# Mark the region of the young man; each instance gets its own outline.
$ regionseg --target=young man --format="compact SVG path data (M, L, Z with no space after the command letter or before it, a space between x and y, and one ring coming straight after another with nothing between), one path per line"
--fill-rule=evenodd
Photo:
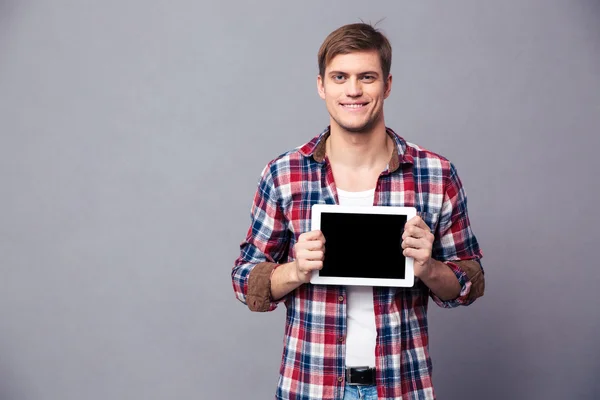
M283 300L287 309L284 346L276 399L435 399L431 378L431 362L428 351L427 308L429 296L441 307L467 305L483 294L484 282L480 259L482 255L467 216L466 197L455 168L447 159L409 143L385 126L383 104L392 89L391 47L384 35L368 24L350 24L337 29L326 38L318 53L319 73L317 80L318 93L325 101L330 117L330 127L309 142L272 160L263 171L251 210L251 224L232 272L233 287L238 299L254 311L271 311ZM417 207L418 215L407 222L402 243L405 256L414 258L415 286L410 288L330 286L309 284L313 271L321 269L327 243L321 231L310 231L311 206L316 203Z

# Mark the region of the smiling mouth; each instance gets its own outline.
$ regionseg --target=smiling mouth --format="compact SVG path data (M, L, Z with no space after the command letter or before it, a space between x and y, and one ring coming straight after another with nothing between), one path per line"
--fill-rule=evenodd
M364 107L369 103L355 103L343 104L342 102L341 106L345 108L352 109L359 109Z

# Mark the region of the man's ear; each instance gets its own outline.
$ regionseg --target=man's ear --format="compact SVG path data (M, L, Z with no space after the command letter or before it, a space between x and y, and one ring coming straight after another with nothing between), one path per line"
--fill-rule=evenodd
M319 96L323 99L325 99L325 92L323 79L321 75L319 74L317 77L317 88Z
M385 83L384 99L388 99L386 98L390 95L392 86L392 75L390 74L389 73Z

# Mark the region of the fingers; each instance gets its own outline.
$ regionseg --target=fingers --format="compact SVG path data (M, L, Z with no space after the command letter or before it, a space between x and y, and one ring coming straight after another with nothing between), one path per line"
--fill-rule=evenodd
M311 261L303 259L297 258L295 262L296 262L296 275L299 282L305 283L309 283L314 271L323 269L323 261Z
M402 241L402 245L400 246L404 249L411 248L419 249L424 248L431 247L427 241L420 238L408 237Z
M321 231L311 231L300 235L298 241L294 246L296 261L297 273L300 280L304 282L308 282L313 271L322 269L323 265L325 250L325 239Z
M406 257L410 257L414 258L419 261L424 260L426 261L430 256L432 251L433 238L432 234L428 233L429 236L425 235L424 237L417 237L409 236L403 239L401 246L403 250L403 255Z
M414 269L415 275L420 277L426 272L426 266L430 265L433 244L435 237L428 226L421 217L415 216L406 222L402 238L403 257L414 258Z
M321 231L319 230L316 230L312 231L306 232L300 235L298 239L298 242L311 241L321 241L325 244L325 238Z
M419 250L418 250L414 248L405 248L402 253L404 257L418 258L419 254Z
M430 230L429 226L427 225L421 217L417 215L417 216L412 217L411 219L407 221L406 226L415 226L422 229L429 230Z
M296 258L304 260L315 261L323 261L324 259L324 250L316 250L302 249L298 249L296 252Z
M297 251L302 250L309 250L311 251L324 250L325 245L323 241L317 240L310 240L312 241L297 242L296 245L296 249Z
M403 251L402 253L404 257L410 257L415 259L415 261L424 262L428 260L431 256L432 247L430 243L423 239L417 239L409 237L402 242L402 247Z
M313 271L322 269L323 265L323 261L311 261L305 260L301 263L299 263L299 270L304 273L312 272Z
M408 220L404 227L404 231L402 237L403 240L409 237L418 238L424 238L433 241L434 237L429 227L418 215Z
M421 217L422 216L418 215L410 219L415 221L414 222L414 223L421 228L429 230L429 227Z
M298 241L295 245L295 251L297 257L301 257L307 259L313 259L322 260L324 255L325 247L325 239L321 231L311 231L300 235Z
M403 250L403 256L412 258L417 262L423 263L427 261L430 257L429 253L426 250L422 249L411 248L407 248Z

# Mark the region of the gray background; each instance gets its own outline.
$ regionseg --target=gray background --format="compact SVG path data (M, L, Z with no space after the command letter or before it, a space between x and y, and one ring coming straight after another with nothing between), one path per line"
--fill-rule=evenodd
M264 314L252 313L234 299L229 273L249 223L249 208L261 169L271 158L310 139L328 124L328 115L316 92L316 51L328 32L345 23L385 19L380 25L394 47L392 95L386 103L386 123L405 137L454 161L466 188L473 227L483 249L488 287L486 295L470 307L452 310L430 309L430 328L435 384L439 399L598 399L600 387L598 228L600 100L600 2L592 0L419 1L251 2L145 1L137 0L83 1L1 0L0 15L0 400L83 399L272 399L281 355L284 309Z

